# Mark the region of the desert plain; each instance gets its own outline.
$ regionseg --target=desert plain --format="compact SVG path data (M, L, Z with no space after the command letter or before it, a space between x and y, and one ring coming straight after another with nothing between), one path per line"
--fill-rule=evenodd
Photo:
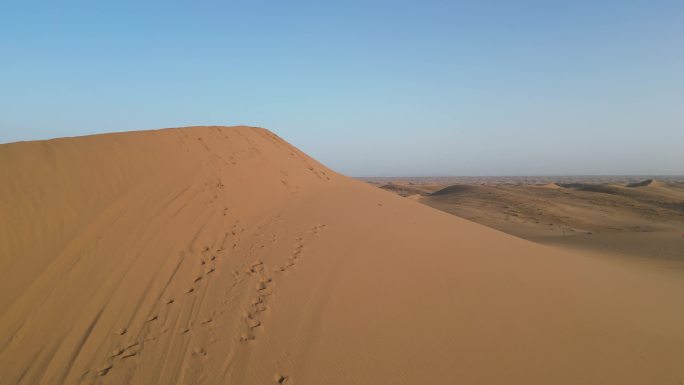
M684 177L678 176L523 176L513 177L361 178L373 185L440 210L537 243L577 249L585 253L596 251L597 255L614 257L635 262L675 268L684 268Z
M378 182L374 185L333 172L266 129L248 127L191 127L0 144L0 381L4 384L299 384L521 384L684 384L684 294L681 183L656 179L636 185L593 181L513 184Z

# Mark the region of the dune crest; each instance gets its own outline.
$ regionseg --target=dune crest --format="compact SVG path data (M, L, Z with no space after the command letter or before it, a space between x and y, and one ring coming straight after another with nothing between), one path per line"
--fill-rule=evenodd
M562 188L560 185L554 182L550 182L548 183L543 185L539 185L538 187L543 188L554 189L558 189Z
M683 282L674 277L540 246L444 213L334 173L267 130L247 127L192 127L0 145L0 341L0 377L8 384L404 384L484 383L489 384L669 384L684 380L684 315Z

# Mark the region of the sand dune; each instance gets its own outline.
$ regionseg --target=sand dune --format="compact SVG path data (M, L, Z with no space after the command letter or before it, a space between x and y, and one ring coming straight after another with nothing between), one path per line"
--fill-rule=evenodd
M548 183L543 185L539 185L538 187L545 188L554 189L558 189L562 187L558 184L554 182L550 182Z
M507 183L491 184L428 184L422 189L430 191L410 198L432 207L538 243L619 255L645 257L651 260L669 261L664 265L684 270L684 253L682 233L684 229L684 189L680 184L649 181L631 184L574 182L559 184L554 183L542 184ZM421 191L420 184L415 184L414 191Z
M431 193L442 188L444 186L436 185L417 185L410 183L393 182L386 184L379 186L379 187L385 190L393 192L402 196L409 196L418 194L422 195Z
M676 276L544 247L468 221L334 173L263 128L195 127L0 145L0 377L5 384L623 384L677 384L684 381L684 282Z
M657 181L652 179L648 179L640 182L638 182L626 184L626 187L661 187L661 184Z

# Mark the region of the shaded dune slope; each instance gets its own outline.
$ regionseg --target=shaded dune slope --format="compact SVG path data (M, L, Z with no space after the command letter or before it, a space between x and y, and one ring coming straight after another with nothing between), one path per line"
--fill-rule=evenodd
M660 183L655 180L651 179L649 179L639 182L638 182L626 184L626 187L660 187L661 185Z
M684 380L684 310L683 283L673 277L539 246L435 210L334 173L264 129L244 127L193 127L0 145L0 376L6 384L438 384L450 383L525 384L674 384Z
M389 183L384 185L380 186L382 189L393 192L402 196L409 196L418 194L420 195L429 194L437 190L442 186L428 185L416 185L408 183Z

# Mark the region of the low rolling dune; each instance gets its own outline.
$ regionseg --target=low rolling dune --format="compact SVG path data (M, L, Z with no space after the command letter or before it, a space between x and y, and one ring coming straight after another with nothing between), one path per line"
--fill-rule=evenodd
M627 185L582 183L560 184L551 183L539 186L521 185L455 185L436 187L429 184L431 191L413 199L438 209L526 239L545 244L630 256L672 261L674 266L681 266L684 260L684 185L673 183L667 184L649 181Z
M265 129L244 127L192 127L0 145L0 376L3 384L376 384L680 384L684 382L684 280L666 271L637 269L633 265L543 246L434 209L332 172Z

